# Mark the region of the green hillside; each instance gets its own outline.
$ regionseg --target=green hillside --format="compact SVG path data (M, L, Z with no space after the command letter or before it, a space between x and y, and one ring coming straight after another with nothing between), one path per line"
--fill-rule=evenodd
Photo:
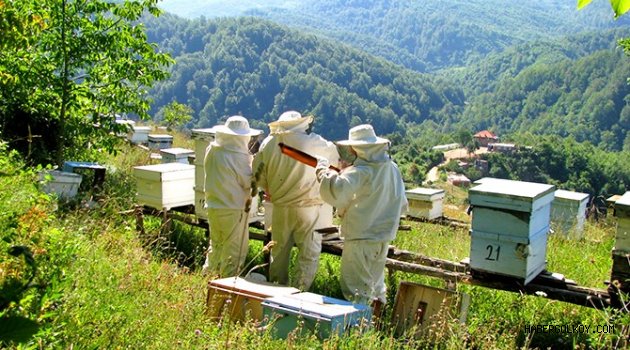
M343 138L349 127L366 122L372 123L381 134L396 133L404 135L415 126L430 127L432 132L452 132L462 127L472 130L492 129L502 134L530 132L541 134L571 135L579 141L588 141L609 150L621 150L627 142L629 108L624 108L629 90L625 80L629 76L627 58L616 46L616 40L630 34L628 30L622 29L571 36L553 42L537 41L512 47L501 53L489 56L481 63L465 68L445 70L438 75L416 73L344 45L269 22L253 18L206 20L184 20L170 15L147 23L149 38L176 57L170 79L157 85L153 92L153 111L160 119L160 109L173 100L191 106L194 114L190 127L212 126L225 116L240 113L255 121L254 125L262 127L288 108L312 113L317 116L315 130L332 139Z
M456 289L471 296L466 322L435 323L435 333L414 340L411 332L402 337L394 334L390 314L399 283L404 280L443 288L443 280L399 271L388 273L388 312L382 330L352 331L346 336L320 340L312 336L296 336L287 340L273 339L270 332L253 322L234 323L227 317L214 321L204 313L208 279L199 272L206 243L203 230L176 222L171 232L164 232L160 218L145 216L145 234L136 231L136 220L132 214L136 190L130 167L151 162L147 152L135 147L121 146L119 156L99 159L109 167L103 190L94 197L88 185L80 190L77 199L67 202L42 192L34 169L27 167L21 157L0 144L0 233L0 347L11 349L49 348L218 349L252 349L269 350L289 347L293 349L374 349L382 350L432 348L448 349L489 348L493 349L536 348L565 348L569 343L592 348L614 348L622 344L627 333L628 314L611 316L614 310L597 310L535 296L525 295L458 283ZM563 274L583 287L604 288L603 281L609 278L611 265L610 252L614 242L614 221L610 218L599 222L587 222L584 240L567 240L560 232L548 238L547 269ZM405 220L411 231L400 231L392 244L399 248L438 258L459 261L470 254L470 236L467 229ZM339 298L339 257L323 253L312 292ZM527 333L525 325L571 324L606 327L607 332L571 333ZM463 210L464 191L444 185L447 193L444 204L450 213ZM260 263L262 243L251 240L248 261Z
M604 149L613 150L630 149L630 138L628 134L630 127L630 107L626 107L630 90L627 79L630 75L630 63L626 55L614 45L618 39L629 34L626 30L579 37L552 45L529 44L512 49L489 59L482 64L467 69L449 73L458 86L466 86L467 96L466 108L461 116L461 125L477 130L489 128L501 133L522 133L570 135L579 141L588 141Z
M362 123L371 123L380 133L403 132L407 123L419 123L428 119L440 120L445 115L461 111L464 98L462 90L435 77L416 73L344 45L292 30L267 21L250 18L189 21L185 22L174 17L166 17L166 21L147 23L149 39L158 42L163 49L174 53L176 60L170 80L157 84L153 94L155 112L173 100L190 105L196 114L190 126L210 126L226 115L240 114L257 121L256 125L273 120L284 110L295 109L316 115L315 129L330 138L337 139L345 136L349 127Z
M298 8L287 10L250 11L255 15L264 16L278 22L308 30L313 30L394 62L419 71L430 71L446 67L463 66L483 60L489 53L502 51L511 46L535 40L552 41L568 35L627 25L627 19L613 21L609 4L603 1L594 3L578 12L573 2L500 0L446 1L414 1L408 0L386 1L355 1L326 0L322 1L307 1Z

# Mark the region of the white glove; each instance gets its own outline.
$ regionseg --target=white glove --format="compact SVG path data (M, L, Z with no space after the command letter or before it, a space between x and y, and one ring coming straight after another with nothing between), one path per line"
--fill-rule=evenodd
M317 156L316 177L319 183L324 176L325 174L328 170L330 165L329 160L323 157L321 157Z

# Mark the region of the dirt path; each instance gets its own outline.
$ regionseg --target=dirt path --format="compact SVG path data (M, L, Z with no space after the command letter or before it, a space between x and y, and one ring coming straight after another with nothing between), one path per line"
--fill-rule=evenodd
M453 159L465 159L470 157L469 153L467 152L466 148L459 148L444 152L444 156L445 160L441 163L436 166L431 168L428 172L426 176L425 183L430 182L434 182L439 180L439 173L438 168L444 165ZM476 155L487 153L487 148L482 147L475 151Z

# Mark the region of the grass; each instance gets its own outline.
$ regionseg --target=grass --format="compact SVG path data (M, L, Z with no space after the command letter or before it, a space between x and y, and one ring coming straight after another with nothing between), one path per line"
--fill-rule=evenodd
M407 349L426 348L449 349L478 348L613 348L619 345L619 334L629 322L629 317L547 299L462 284L457 285L457 291L471 296L466 323L448 322L448 327L432 327L428 335L420 339L395 337L390 327L321 341L309 336L277 340L249 323L213 322L204 315L208 280L199 273L207 240L203 230L175 224L173 234L162 236L159 219L147 218L146 236L140 237L136 231L134 217L120 213L133 208L135 187L130 175L132 166L151 162L145 152L137 148L124 148L124 153L104 160L109 168L103 193L84 193L76 202L64 203L40 193L34 183L35 173L23 170L19 159L0 148L0 164L5 164L0 179L0 228L4 237L0 244L0 286L3 293L29 276L29 269L24 256L15 257L7 253L9 248L16 245L29 247L37 266L37 276L30 287L12 299L8 306L0 310L1 326L23 329L10 334L0 326L0 346L19 349L60 348L240 349L357 349ZM609 279L611 264L610 253L614 239L614 228L609 221L597 223L587 222L584 240L566 240L561 233L548 237L547 270L560 273L584 286L604 288L603 281ZM401 231L393 243L396 247L443 259L458 261L469 255L470 241L468 230L447 227L428 223L406 222L412 231ZM340 258L323 253L312 291L325 295L341 297L338 281ZM615 325L615 334L594 333L527 334L524 326L537 324L570 325ZM443 280L401 272L391 272L387 275L389 312L394 302L397 286L402 281L411 281L444 288ZM465 207L465 190L447 188L447 203L454 212ZM249 256L260 262L261 242L251 242ZM99 204L95 208L86 204L91 200Z

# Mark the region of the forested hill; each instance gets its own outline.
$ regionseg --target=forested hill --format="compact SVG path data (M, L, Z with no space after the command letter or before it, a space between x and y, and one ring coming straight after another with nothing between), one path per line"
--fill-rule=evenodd
M620 49L615 49L617 39L630 36L630 30L626 29L567 38L552 45L544 43L531 43L515 47L493 57L476 66L450 73L456 85L464 87L467 97L465 112L461 117L461 124L475 130L491 128L500 133L527 132L565 136L572 135L579 141L588 141L607 150L630 149L630 88L627 79L630 75L630 62Z
M419 74L349 47L295 31L264 20L249 18L186 21L174 16L164 16L158 19L146 21L149 39L159 44L162 49L172 52L176 59L170 79L157 85L153 94L155 111L174 100L193 107L195 120L189 126L204 127L216 124L221 117L239 113L258 122L252 123L259 127L276 118L283 111L289 109L310 112L316 116L315 130L332 139L346 138L348 128L359 123L372 123L379 133L404 132L406 122L419 123L427 119L441 120L447 115L462 112L464 100L463 90L435 77Z
M240 113L255 121L254 125L261 127L287 109L310 112L318 116L314 130L334 139L343 138L348 128L362 122L372 122L380 133L400 132L403 136L412 123L433 122L423 125L437 131L450 132L462 126L472 131L489 128L502 134L529 131L542 134L573 135L578 141L589 141L608 150L630 149L630 117L628 77L630 62L616 46L617 38L630 36L629 28L566 37L555 42L541 41L523 44L489 56L478 65L445 71L440 75L415 73L339 43L323 39L256 18L185 20L170 14L147 22L149 38L177 57L170 79L157 85L153 93L153 113L174 100L189 105L194 109L194 119L188 126L203 127L215 125L223 116Z
M204 2L203 6L196 0L166 0L164 7L182 14L211 17L228 14L232 15L245 14L268 18L276 22L325 35L396 63L418 71L431 71L448 67L463 66L481 60L489 53L498 52L512 46L535 40L553 41L564 36L610 28L628 26L630 19L625 17L613 21L610 5L607 1L596 1L582 10L576 10L576 0L541 0L533 1L511 0L429 0L425 1L403 0L363 0L239 1L236 7L232 1L213 0Z

